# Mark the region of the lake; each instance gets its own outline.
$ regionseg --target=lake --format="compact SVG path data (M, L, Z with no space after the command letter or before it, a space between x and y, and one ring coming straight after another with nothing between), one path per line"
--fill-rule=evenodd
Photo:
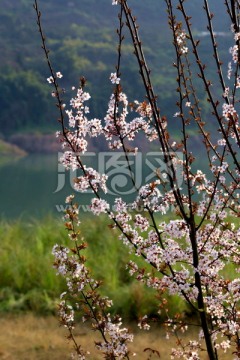
M33 155L9 161L0 165L0 196L1 200L0 205L0 217L10 219L21 218L25 220L33 218L41 218L49 214L56 215L63 214L65 206L65 198L70 194L75 193L79 204L81 204L83 212L89 212L89 206L92 195L90 193L82 194L76 192L73 188L73 179L77 174L72 172L66 171L62 166L58 165L58 154L54 155ZM129 197L131 192L129 183L127 184L122 174L116 171L116 161L109 161L111 184L116 193L118 186L123 186L126 191L121 193ZM100 171L105 169L99 164L103 164L108 153L103 153L97 154L93 153L85 154L85 161L88 166L97 167ZM115 192L112 190L107 198L111 202L113 202ZM122 173L126 172L125 168Z
M0 193L1 200L0 207L0 214L1 218L24 218L43 217L50 213L56 213L54 206L57 202L64 201L63 193L54 193L57 183L57 172L58 168L57 159L57 155L46 156L40 155L34 155L10 161L0 166L0 176L1 180Z
M85 213L89 213L88 204L89 206L92 195L88 193L84 194L77 193L73 188L73 179L77 174L66 171L62 166L58 165L58 158L61 154L57 155L31 155L18 159L9 161L0 165L0 176L1 180L0 191L0 218L12 219L21 218L25 220L33 218L42 218L50 214L58 216L64 212L65 205L65 199L69 194L76 193L77 202L81 205L81 210ZM112 205L115 197L121 196L128 201L132 201L136 194L133 188L125 162L124 157L121 153L102 152L100 153L89 153L85 155L85 161L88 166L93 166L101 173L105 172L108 176L108 191L107 199ZM166 169L161 153L154 152L150 152L146 155L138 154L136 158L133 154L129 154L130 162L133 168L133 173L138 187L147 182L153 181L156 177L156 167L159 173L163 176ZM179 169L179 180L181 184L181 169Z

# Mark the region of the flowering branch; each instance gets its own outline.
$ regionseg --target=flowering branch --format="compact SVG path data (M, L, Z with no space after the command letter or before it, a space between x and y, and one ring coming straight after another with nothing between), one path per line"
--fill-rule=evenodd
M239 143L238 89L240 85L239 64L239 1L224 1L232 26L232 32L235 44L230 50L231 60L226 77L220 58L213 25L213 15L207 0L203 0L210 42L215 59L211 64L215 69L220 86L216 86L208 78L207 66L202 62L200 41L194 36L185 0L178 0L176 9L173 0L165 0L175 53L173 66L176 70L177 97L175 105L179 111L173 116L180 125L181 141L172 141L167 118L160 113L151 75L145 56L136 19L126 0L118 0L111 3L119 6L118 45L116 72L111 73L110 80L114 87L104 119L89 119L89 109L85 104L90 98L90 94L85 92L86 80L82 78L76 94L70 101L71 110L66 109L61 98L63 92L57 83L62 74L53 71L41 24L41 14L35 1L37 20L44 50L51 76L48 80L53 86L60 114L61 131L58 135L65 151L60 160L67 170L81 169L81 176L76 177L74 187L79 192L92 191L91 210L94 215L107 214L120 234L119 238L137 256L141 256L146 262L146 268L140 268L133 259L128 265L130 275L155 290L159 297L159 308L165 310L167 317L166 326L177 339L178 348L172 350L171 358L200 359L200 355L204 350L211 360L219 360L219 350L233 347L235 356L239 356L240 324L240 313L238 305L240 286L239 272L237 267L240 263L240 231L236 221L240 214L239 193L240 166L238 157ZM121 320L118 316L112 320L106 309L112 304L108 298L99 295L100 283L92 278L82 254L86 245L80 238L77 205L73 203L73 196L67 199L72 208L66 212L65 220L70 239L75 243L73 248L54 247L55 265L57 272L67 279L67 293L62 295L60 306L61 321L68 329L77 354L83 359L87 355L74 338L74 309L70 304L72 298L77 305L76 311L83 313L83 320L91 320L93 329L100 332L103 341L95 344L107 359L129 358L130 354L126 344L134 339L125 328L121 328ZM88 138L104 136L110 151L122 150L124 155L124 165L130 178L135 198L127 202L120 196L115 198L113 210L105 195L109 187L108 175L84 165L82 156L88 149ZM165 178L156 168L152 178L139 186L131 161L132 150L136 157L139 149L129 150L127 143L132 141L141 132L148 142L156 144L160 148L166 170ZM121 82L122 54L125 28L129 32L146 97L143 101L135 100L129 103ZM169 316L164 293L184 299L194 312L197 326L201 329L198 340L192 339L185 344L178 331L186 331L189 324L176 313L173 319ZM194 129L198 130L202 145L201 150L208 162L208 175L194 167L198 153L190 141ZM211 111L206 117L212 117L218 129L218 136L206 130L205 115L201 109L202 96L201 91L205 93ZM146 329L150 327L147 315L138 322L141 328ZM234 269L231 277L228 272L229 265ZM164 216L171 211L171 220ZM235 67L232 81L232 62ZM68 117L68 126L64 121ZM144 212L139 211L140 204ZM153 348L152 353L158 354Z

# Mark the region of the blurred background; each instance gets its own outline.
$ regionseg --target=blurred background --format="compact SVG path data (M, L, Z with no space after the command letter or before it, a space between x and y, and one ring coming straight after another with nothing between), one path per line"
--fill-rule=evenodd
M42 49L32 0L0 0L1 9L0 14L0 137L0 215L2 219L42 217L49 213L57 213L56 204L61 204L66 195L72 192L69 176L65 175L65 184L61 191L55 191L58 187L58 153L61 149L55 139L55 132L58 128L58 115L54 100L51 96L51 88L46 80L49 74ZM84 76L87 80L87 91L91 93L90 108L90 117L103 119L106 112L108 99L112 90L109 78L110 73L115 71L117 41L116 28L118 24L117 18L118 6L111 6L111 0L74 0L70 1L60 0L41 0L39 4L42 14L42 22L54 69L63 73L61 84L66 90L65 96L66 104L73 95L70 87L79 85L79 77ZM139 23L143 45L162 113L168 118L169 127L176 139L179 137L177 123L172 117L177 110L175 103L175 70L171 65L174 60L171 36L167 22L167 15L163 3L156 0L141 1L133 0L130 2ZM144 100L144 93L141 89L141 81L133 54L133 50L126 30L126 40L124 41L122 63L122 81L123 89L127 94L129 101ZM200 40L201 55L206 65L212 58L209 37L206 31L206 21L201 3L196 0L188 3L189 11L192 17L192 29ZM227 27L224 5L212 1L211 10L215 15L213 22L218 35L220 56L226 68L228 60L228 48L232 41L231 34L221 31ZM90 150L97 152L104 150L103 144L93 140L90 145ZM202 105L203 114L208 114L208 104L206 100ZM215 72L209 65L209 77L214 80ZM147 147L141 140L140 150L144 151ZM194 147L198 146L197 135L193 139Z
M49 74L41 44L32 0L0 0L0 186L0 312L13 313L30 310L43 315L56 312L56 300L64 289L64 284L52 268L51 248L56 243L66 243L67 238L64 226L61 222L62 212L58 205L64 205L65 197L73 192L69 175L58 164L58 153L61 149L55 138L55 133L58 129L58 114L47 78ZM87 79L87 91L92 95L89 104L91 118L104 118L112 88L109 78L110 73L115 71L117 42L116 34L118 6L111 6L112 0L39 0L43 26L54 69L62 73L61 85L65 88L66 105L73 95L71 88L78 85L81 75ZM96 277L105 280L107 294L115 301L114 312L119 312L130 321L144 313L156 313L157 299L150 293L144 292L141 286L134 283L125 269L125 265L130 256L116 239L117 234L108 229L108 220L103 218L92 220L85 215L82 230L87 242L95 245L88 250L89 262ZM157 0L128 0L137 18L147 61L150 68L162 115L167 117L172 138L179 139L178 125L173 116L176 111L176 74L173 67L174 55L164 2ZM121 72L122 86L130 101L138 100L143 101L145 95L141 88L141 81L133 54L133 49L126 31L126 38L124 42ZM201 1L191 0L187 6L192 18L192 31L199 38L202 60L208 65L213 56ZM232 42L231 33L221 30L229 28L223 2L210 1L211 10L215 15L213 22L219 41L219 50L225 72L229 59L228 49ZM208 103L203 89L201 106L204 116L210 119ZM106 148L94 139L90 145L90 150L96 154ZM176 307L182 311L188 311L185 304L173 299L170 308ZM200 148L197 132L192 128L192 146ZM212 82L217 81L214 68L207 66L208 75ZM143 153L149 147L140 139L138 145ZM81 203L88 204L89 197L81 198ZM214 131L214 125L210 120L207 126ZM97 157L91 157L90 164L96 162Z

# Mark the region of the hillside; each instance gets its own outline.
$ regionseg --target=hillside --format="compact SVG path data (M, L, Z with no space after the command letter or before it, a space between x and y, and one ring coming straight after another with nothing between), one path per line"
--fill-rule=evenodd
M67 90L73 85L77 85L79 77L83 75L88 79L88 90L92 94L91 109L91 116L103 117L106 110L107 99L111 91L111 86L108 79L110 72L114 71L116 60L116 34L114 30L117 24L117 15L118 7L111 5L111 0L69 0L40 0L39 5L41 9L43 24L55 69L60 71L64 74L63 85ZM54 120L57 115L47 82L48 70L45 63L37 28L35 12L32 5L33 0L1 0L0 29L1 36L0 41L0 104L1 108L0 121L2 134L7 137L17 132L28 132L34 130L46 131L51 130L56 126ZM168 116L172 116L174 103L173 98L173 92L175 88L175 71L170 65L175 58L170 45L171 37L168 29L166 12L164 8L164 1L154 0L128 0L137 17L147 59L152 71L155 86L162 104L161 108ZM132 47L126 38L122 70L124 88L131 100L145 95L139 91L139 78L135 62L132 56ZM193 30L199 34L206 29L206 21L203 17L202 3L198 0L190 0L188 6L192 18ZM225 8L218 2L211 2L212 10L215 14L214 22L216 32L225 27L224 18ZM209 46L206 38L202 36L202 55L205 59L209 58ZM226 49L231 39L227 37L221 37L223 57L228 56ZM70 96L67 91L66 98Z

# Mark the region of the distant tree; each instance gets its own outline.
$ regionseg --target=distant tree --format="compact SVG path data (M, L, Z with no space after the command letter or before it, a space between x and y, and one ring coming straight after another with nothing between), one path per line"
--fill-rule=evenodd
M1 128L4 133L9 135L15 132L22 131L33 127L33 123L35 128L42 128L48 126L49 120L46 116L46 113L52 112L49 100L49 93L37 75L31 71L21 71L17 72L11 72L4 74L0 74L1 91L0 92L1 122Z

